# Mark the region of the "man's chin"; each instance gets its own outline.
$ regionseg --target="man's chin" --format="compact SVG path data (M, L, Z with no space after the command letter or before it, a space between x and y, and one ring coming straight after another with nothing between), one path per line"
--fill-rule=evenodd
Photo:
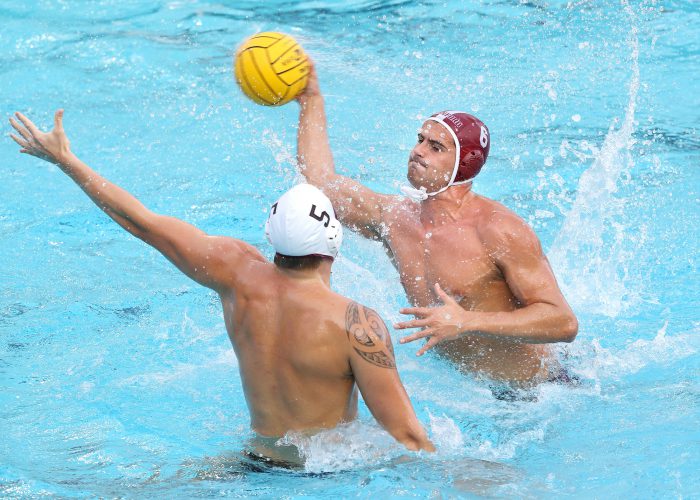
M422 185L421 179L416 179L416 178L412 176L412 171L413 169L409 167L409 169L406 177L412 187L419 189L423 186Z

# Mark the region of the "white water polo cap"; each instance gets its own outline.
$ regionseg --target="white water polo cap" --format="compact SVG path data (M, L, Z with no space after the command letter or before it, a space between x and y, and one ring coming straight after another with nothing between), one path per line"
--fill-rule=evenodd
M266 236L278 254L295 257L312 255L336 257L341 245L343 235L342 226L336 218L333 207L329 199L317 188L308 184L298 184L281 196L277 202L272 205L265 227Z

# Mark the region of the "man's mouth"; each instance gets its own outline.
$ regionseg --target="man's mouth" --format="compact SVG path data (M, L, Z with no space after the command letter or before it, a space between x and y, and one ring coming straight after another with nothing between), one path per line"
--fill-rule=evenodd
M427 165L426 165L421 161L415 157L411 156L409 159L408 166L414 168L420 167L424 168L427 168Z

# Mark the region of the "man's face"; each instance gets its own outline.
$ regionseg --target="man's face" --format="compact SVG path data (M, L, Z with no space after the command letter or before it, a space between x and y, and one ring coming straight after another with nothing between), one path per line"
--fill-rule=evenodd
M442 124L432 121L426 121L418 132L417 142L409 156L407 177L412 186L416 188L425 187L428 192L433 192L445 187L450 180L453 172L456 152L455 143L450 133Z

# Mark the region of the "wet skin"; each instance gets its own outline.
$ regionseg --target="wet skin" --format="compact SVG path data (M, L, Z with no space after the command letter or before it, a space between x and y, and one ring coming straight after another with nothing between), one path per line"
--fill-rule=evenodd
M298 158L301 172L309 182L322 189L335 205L340 221L365 236L381 241L400 275L402 284L412 307L401 311L416 318L395 325L398 329L421 328L403 339L401 343L422 339L427 341L418 354L434 348L466 371L485 374L496 379L537 382L547 374L550 350L545 344L572 341L579 330L576 318L562 294L536 235L522 219L503 205L472 192L471 183L451 186L443 192L418 203L400 197L376 193L357 182L336 173L328 139L324 104L316 75L312 69L306 91L299 98ZM412 186L434 192L447 185L453 171L457 149L448 131L436 122L426 121L418 132L417 143L409 155L407 177Z
M504 247L488 248L480 234L497 220L513 216L504 206L470 192L467 200L455 215L444 211L421 210L415 203L404 201L386 219L382 240L393 262L400 274L401 282L411 304L420 307L439 306L440 299L433 285L436 283L466 311L497 312L514 311L522 306L509 287L502 271L495 262L498 251L508 251ZM480 335L476 332L438 343L434 349L467 371L485 373L494 378L513 380L529 380L540 374L543 359L548 355L548 349L545 345L526 343L519 340Z
M386 430L409 449L434 449L416 416L396 370L390 336L384 323L374 311L333 292L330 287L331 259L323 259L316 268L300 270L285 269L267 261L254 246L234 238L210 235L183 221L151 212L129 193L99 175L72 153L62 126L63 110L56 113L54 131L42 133L29 119L18 113L10 122L18 135L11 135L23 152L56 164L103 210L127 231L157 249L182 272L196 282L217 292L221 300L226 328L237 357L245 397L250 412L252 429L262 436L279 437L291 431L313 432L353 420L357 414L358 388L373 415Z

